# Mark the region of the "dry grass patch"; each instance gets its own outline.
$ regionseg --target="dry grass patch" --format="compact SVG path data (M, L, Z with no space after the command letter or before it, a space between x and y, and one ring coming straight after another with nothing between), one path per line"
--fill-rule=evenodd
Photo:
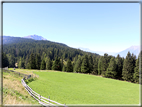
M10 74L12 73L5 73L4 71L3 76L3 104L38 104L38 102L33 98L32 98L29 94L25 89L21 83L21 79L23 78Z

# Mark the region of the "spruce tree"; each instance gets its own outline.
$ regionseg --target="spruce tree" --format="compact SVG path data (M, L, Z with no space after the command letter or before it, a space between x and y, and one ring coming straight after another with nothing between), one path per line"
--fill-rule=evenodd
M81 63L82 65L81 57L79 57L75 64L75 69L74 67L75 72L81 72Z
M18 63L18 68L22 68L22 58L20 56L20 59Z
M98 64L98 75L101 75L102 73L102 61L103 57L102 55L99 59Z
M9 62L7 57L5 53L2 53L2 67L8 67L9 66Z
M57 57L56 57L53 63L52 70L57 70L61 71L62 70L61 65L60 59Z
M36 69L35 57L33 53L31 53L29 60L29 68L32 69Z
M104 76L105 76L105 74L107 70L109 63L109 59L111 58L109 58L107 53L106 52L102 58L101 66L102 68L101 69L102 71L101 75Z
M133 76L134 82L139 83L139 56L138 59L136 61L136 67L135 67Z
M93 70L93 59L91 55L90 54L88 59L89 65L89 71L92 72Z
M52 68L52 62L49 57L46 64L46 69L49 70L53 69Z
M28 62L29 58L29 55L27 55L25 61L24 65L26 69L30 69L29 60Z
M35 62L36 64L36 69L38 69L39 71L41 64L41 58L39 54L36 54Z
M90 73L89 70L88 57L89 56L85 55L82 62L81 68L81 72L84 73Z
M63 65L62 71L64 71L65 73L66 69L66 65Z
M116 75L118 79L121 79L122 78L122 74L123 64L123 60L120 56L119 53L116 58L116 62L117 68L116 69L117 75Z
M67 64L66 71L69 72L73 72L73 67L70 59L68 59Z
M45 70L46 68L46 64L44 58L41 63L41 67L40 68L41 70Z
M112 78L116 78L117 73L116 70L116 66L117 68L116 62L114 57L112 57L110 61L109 65L106 72L105 77Z
M93 63L93 71L90 73L97 75L98 73L98 58L95 58L94 56L93 60L94 58Z
M133 65L133 57L132 57L130 52L129 51L126 57L126 59L124 59L124 61L122 73L122 78L127 81L133 81L134 65L133 67L134 63Z

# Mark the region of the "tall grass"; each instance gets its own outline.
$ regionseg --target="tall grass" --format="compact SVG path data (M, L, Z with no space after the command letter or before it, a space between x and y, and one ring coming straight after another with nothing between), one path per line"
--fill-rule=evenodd
M38 104L38 103L35 99L31 97L27 91L25 89L21 83L21 80L22 78L13 74L14 73L7 73L3 72L3 102L4 106L6 104L11 104L9 105L16 104Z

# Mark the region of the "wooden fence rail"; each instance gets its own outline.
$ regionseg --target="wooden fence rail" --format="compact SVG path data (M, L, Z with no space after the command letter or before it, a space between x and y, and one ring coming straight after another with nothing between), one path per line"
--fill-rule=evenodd
M26 84L24 80L26 79L24 77L21 81L22 84L31 96L37 100L41 105L46 106L51 106L55 107L56 105L56 107L61 106L68 107L64 104L61 104L55 101L51 100L48 98L46 98L42 96L34 91Z
M42 104L40 105L48 107L51 106L56 107L61 106L68 107L64 104L61 104L55 101L51 100L49 99L51 98L46 98L42 96L34 91L26 84L25 80L31 78L33 78L33 76L29 75L14 71L5 69L3 69L4 72L13 73L19 76L23 77L23 79L21 81L22 84L30 95L40 103L38 104Z

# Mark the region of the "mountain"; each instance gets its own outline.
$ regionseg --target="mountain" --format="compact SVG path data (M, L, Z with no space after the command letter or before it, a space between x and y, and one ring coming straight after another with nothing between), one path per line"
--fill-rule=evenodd
M118 53L114 54L114 56L117 56L119 53L120 56L125 58L127 55L128 51L132 54L133 52L134 56L135 54L137 58L140 52L140 46L132 46Z
M70 58L72 60L79 55L81 55L81 56L86 54L90 55L94 55L98 56L98 54L89 52L85 52L79 49L73 48L70 47L65 44L61 43L54 42L46 40L37 40L24 38L18 37L3 36L3 52L7 54L9 57L13 56L18 59L18 58L23 57L21 58L26 58L28 57L29 59L29 56L31 53L38 54L44 58L46 56L50 57L50 59L55 59L58 55L58 57L66 59Z
M25 42L30 42L34 40L25 38L24 39L21 37L17 37L7 36L3 36L1 39L3 40L3 44L7 44L16 43L22 42L20 43Z
M8 36L4 36L2 37L3 41L3 44L7 44L18 43L30 42L37 41L44 41L42 40L37 40L29 38L21 37L16 37ZM50 43L55 43L62 46L68 46L66 44L55 42L50 41L46 40L43 40Z
M22 38L27 38L37 40L48 40L42 37L43 36L33 35L28 35L30 36L26 36Z
M84 51L89 52L96 53L100 55L104 55L106 53L109 55L113 55L117 52L107 52L99 51L95 51L91 50L88 48L79 47L79 49L83 50Z

